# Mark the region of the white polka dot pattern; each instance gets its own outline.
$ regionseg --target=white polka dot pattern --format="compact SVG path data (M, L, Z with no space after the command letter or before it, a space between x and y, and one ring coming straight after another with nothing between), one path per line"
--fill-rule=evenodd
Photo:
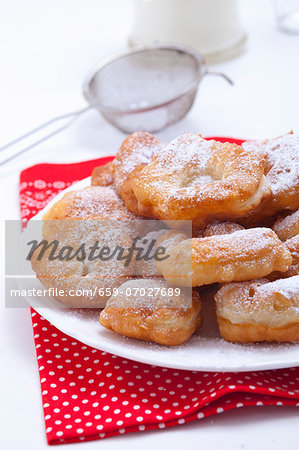
M47 439L49 444L56 444L92 440L130 432L161 429L218 414L233 408L249 406L275 405L279 406L288 405L299 406L299 368L245 373L215 373L191 372L152 366L124 359L89 347L60 332L36 312L31 309L34 339L39 369ZM107 163L109 159L104 159L91 162L68 165L40 165L28 169L21 174L20 186L21 212L24 223L48 202L53 196L76 180L88 176L93 166Z
M180 371L138 363L88 347L57 330L37 313L32 310L32 320L34 327L34 336L41 380L43 403L48 441L52 444L62 439L66 442L73 442L83 435L85 440L101 438L123 433L169 427L223 412L233 408L239 408L250 405L260 406L265 405L299 405L299 368L245 373L211 373ZM50 346L54 356L50 358L46 351Z

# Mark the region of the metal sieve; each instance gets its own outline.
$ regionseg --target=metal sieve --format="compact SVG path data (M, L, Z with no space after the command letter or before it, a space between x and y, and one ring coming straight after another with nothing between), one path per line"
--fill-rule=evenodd
M98 64L87 77L83 86L83 93L89 104L79 110L55 117L27 133L0 147L0 153L9 149L7 157L0 162L0 166L20 155L67 128L86 112L93 108L97 109L109 122L124 132L129 133L140 130L152 132L157 131L181 119L190 110L197 92L199 83L205 75L218 75L223 77L232 84L231 80L224 74L210 71L201 55L193 51L183 47L172 45L153 45L126 52Z
M112 124L124 132L129 133L138 130L142 130L152 132L160 130L184 117L192 106L197 92L199 83L205 75L218 75L223 77L232 84L231 80L225 75L221 73L210 72L202 55L184 47L172 45L157 45L138 48L118 55L96 65L91 71L84 82L83 93L88 102L92 105Z

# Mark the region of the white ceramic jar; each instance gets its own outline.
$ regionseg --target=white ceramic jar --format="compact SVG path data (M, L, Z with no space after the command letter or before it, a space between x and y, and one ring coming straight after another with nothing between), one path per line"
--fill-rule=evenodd
M210 60L219 60L238 52L247 38L239 19L237 0L134 0L135 14L133 28L129 41L131 45L145 45L154 42L164 42L182 44L195 49L203 54Z

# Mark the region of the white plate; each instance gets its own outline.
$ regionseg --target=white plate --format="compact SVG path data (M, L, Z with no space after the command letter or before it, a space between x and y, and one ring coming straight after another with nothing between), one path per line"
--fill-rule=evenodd
M199 332L183 345L171 348L123 337L102 327L99 323L99 312L87 310L66 310L57 308L57 301L49 296L46 300L34 300L29 296L26 301L40 314L57 328L68 335L82 342L95 348L133 360L159 366L181 369L201 371L245 371L292 367L299 365L299 344L259 344L245 345L228 343L221 339L219 335L213 310L214 306L212 298L203 302L203 311L204 323ZM42 211L37 214L32 220L41 219L43 214L67 191L83 188L90 184L90 178L86 178L62 192ZM41 287L39 280L32 278L28 278L22 281L22 288L34 287Z

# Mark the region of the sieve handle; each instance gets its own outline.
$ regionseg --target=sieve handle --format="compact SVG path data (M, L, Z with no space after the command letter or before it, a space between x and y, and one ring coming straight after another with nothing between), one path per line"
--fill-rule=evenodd
M13 154L9 156L0 162L0 166L5 164L20 155L52 137L64 130L74 123L80 116L92 108L93 104L78 110L55 117L22 135L1 147L0 148L0 152L10 148Z
M221 72L216 72L208 70L203 74L206 75L219 76L225 79L229 84L233 86L234 84L234 83L230 77L225 74Z

